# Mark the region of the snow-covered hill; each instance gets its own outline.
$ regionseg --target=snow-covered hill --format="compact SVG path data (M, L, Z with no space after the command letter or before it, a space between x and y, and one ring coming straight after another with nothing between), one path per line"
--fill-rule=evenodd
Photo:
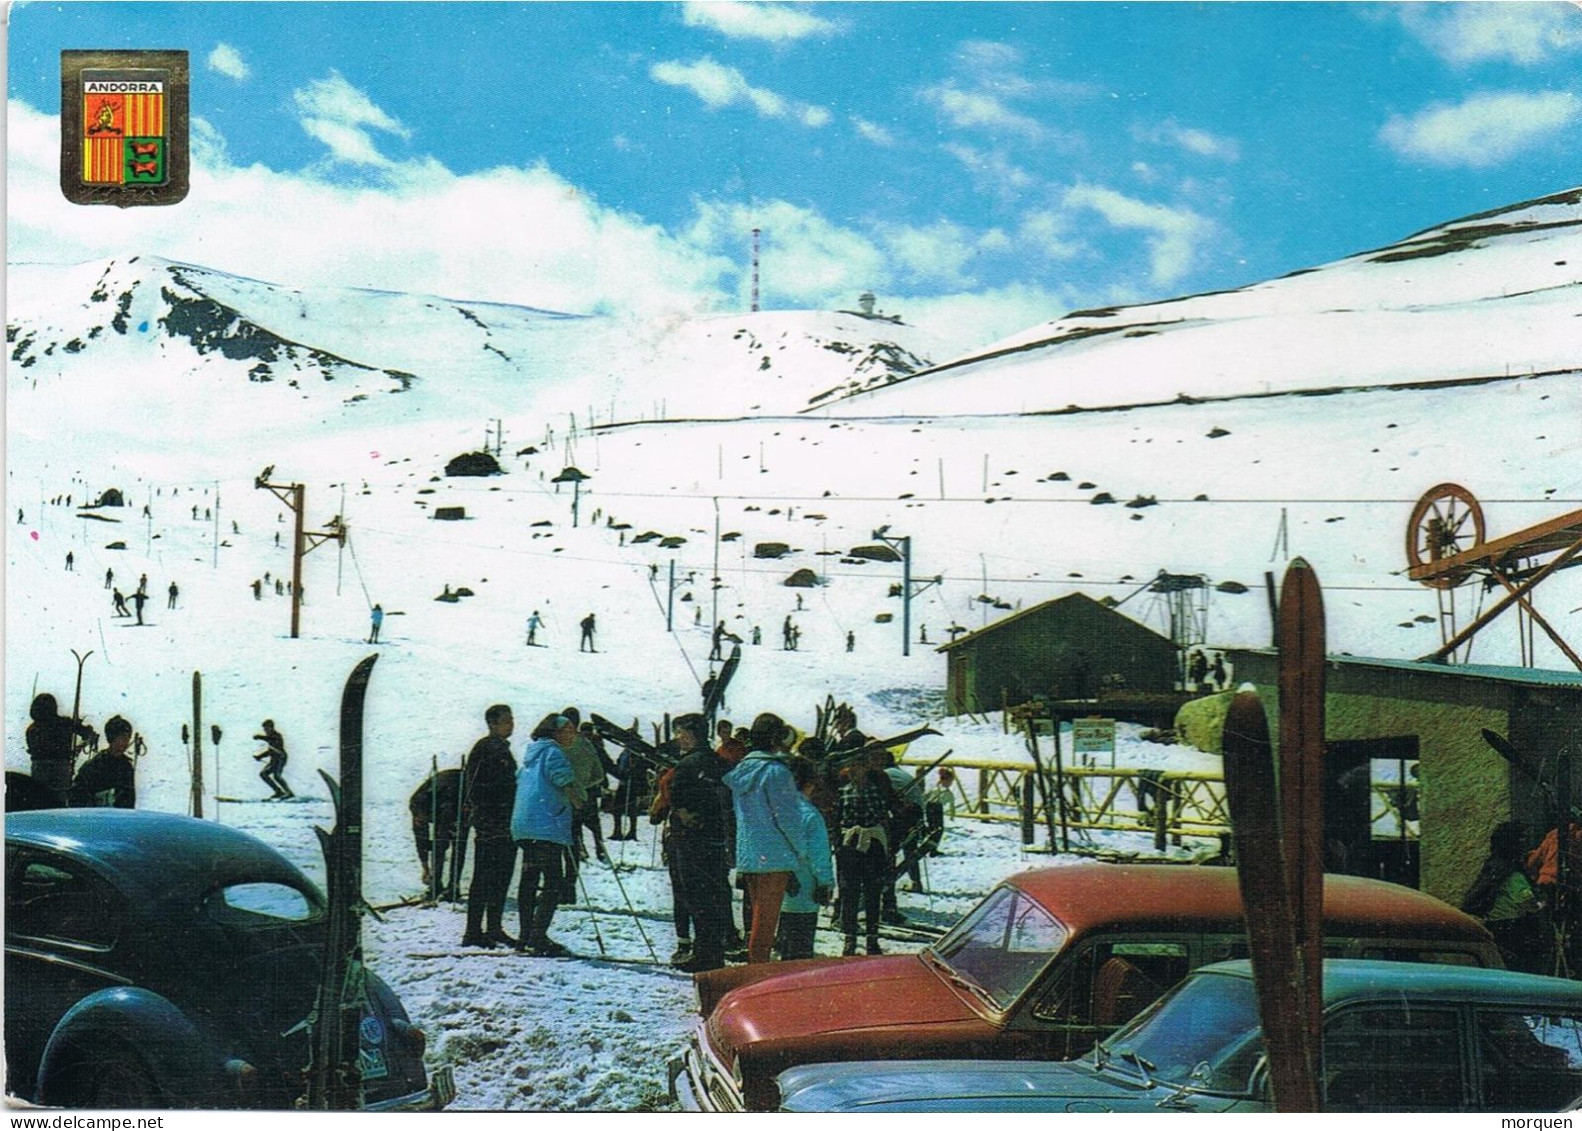
M726 417L793 412L850 392L878 387L930 365L939 345L915 327L854 313L772 312L646 322L558 313L522 306L458 301L416 293L283 286L143 255L73 266L13 265L7 331L9 391L25 425L36 418L58 426L33 394L47 401L90 397L101 408L96 425L141 419L149 404L202 405L214 398L288 416L299 426L370 428L429 412L490 418L531 404L544 415L575 414L585 428L591 421ZM91 375L116 372L114 389L98 389ZM405 394L398 402L376 403L389 393Z
M894 384L829 407L840 415L933 415L1025 413L1332 389L1439 383L1575 370L1582 366L1582 189L1429 228L1395 244L1246 288L1141 305L1075 312Z

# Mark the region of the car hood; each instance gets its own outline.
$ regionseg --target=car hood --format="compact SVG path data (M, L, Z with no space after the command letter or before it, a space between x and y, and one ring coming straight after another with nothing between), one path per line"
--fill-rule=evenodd
M1128 1085L1096 1072L1084 1061L1054 1063L1013 1061L949 1060L945 1061L872 1061L806 1065L787 1069L778 1076L783 1110L801 1112L1006 1112L1087 1113L1158 1111L1158 1101L1170 1093L1163 1089Z
M918 955L898 955L803 969L765 978L730 991L720 1001L707 1022L711 1039L729 1056L754 1045L784 1050L839 1033L925 1026L960 1025L989 1032L991 1028Z

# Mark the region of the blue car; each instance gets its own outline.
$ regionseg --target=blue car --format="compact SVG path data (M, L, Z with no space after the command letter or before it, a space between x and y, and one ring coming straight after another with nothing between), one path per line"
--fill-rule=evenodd
M1338 959L1324 962L1322 1102L1325 1112L1551 1112L1565 1109L1582 1098L1582 983L1500 970L1430 964ZM1202 967L1078 1061L872 1061L798 1066L778 1075L783 1110L803 1112L1265 1112L1274 1111L1250 962L1241 960Z
M237 829L181 816L136 810L80 809L12 813L6 819L5 1054L8 1092L29 1102L75 1108L292 1109L304 1094L309 1045L305 1020L314 1006L326 928L326 901L310 880L275 850ZM369 973L360 1051L363 1104L369 1110L417 1110L442 1108L455 1094L448 1066L430 1083L423 1066L425 1039L388 985Z

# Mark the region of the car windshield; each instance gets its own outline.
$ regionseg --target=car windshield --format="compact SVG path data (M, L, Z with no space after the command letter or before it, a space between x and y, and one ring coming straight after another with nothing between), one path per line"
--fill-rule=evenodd
M1002 1012L1010 1009L1064 945L1069 935L1068 930L1032 899L1015 887L998 887L932 947L932 951L958 979L964 980L969 988Z
M1251 1075L1264 1051L1254 983L1248 978L1200 974L1185 980L1090 1053L1097 1065L1144 1076L1146 1080L1201 1090L1242 1094L1248 1091Z

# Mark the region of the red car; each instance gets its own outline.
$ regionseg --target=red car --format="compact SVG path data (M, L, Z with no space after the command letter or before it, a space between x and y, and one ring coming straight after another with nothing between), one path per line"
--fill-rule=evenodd
M797 1064L851 1060L961 1058L1062 1060L1080 1055L1197 967L1248 954L1236 871L1204 866L1079 864L1020 873L1002 882L938 942L917 954L808 960L727 968L696 976L702 1020L670 1071L672 1094L689 1111L767 1111L778 1107L777 1074ZM1325 954L1334 957L1376 958L1495 967L1502 965L1492 938L1475 919L1417 890L1358 877L1329 875L1325 880Z

